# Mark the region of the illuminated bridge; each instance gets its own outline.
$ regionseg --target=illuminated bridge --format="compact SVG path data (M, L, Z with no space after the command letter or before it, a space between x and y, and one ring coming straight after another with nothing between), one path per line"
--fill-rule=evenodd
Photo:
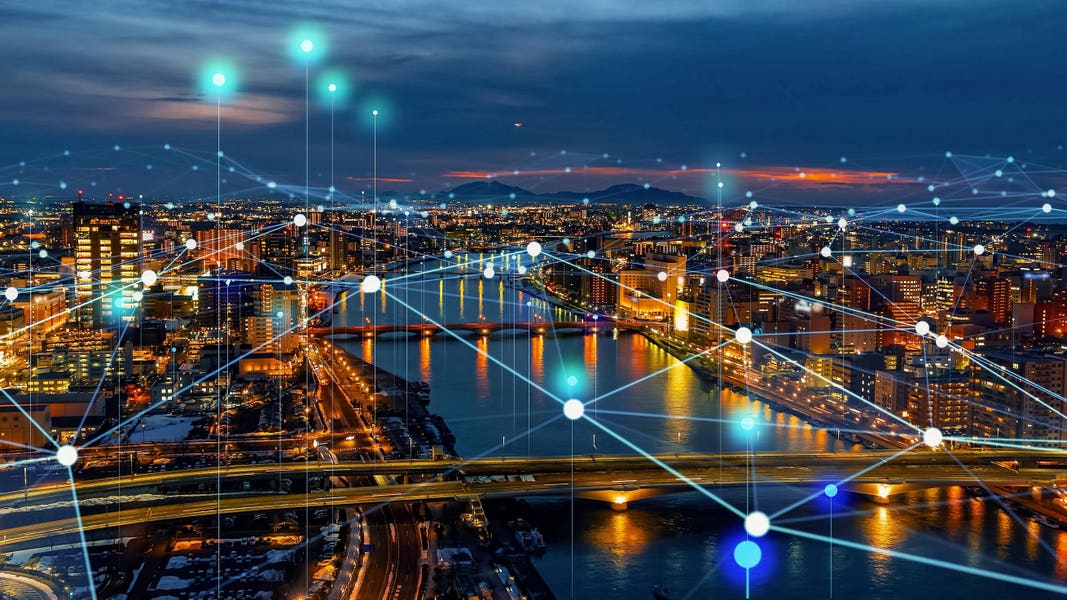
M594 321L541 321L505 323L501 322L475 322L439 325L431 323L364 325L329 327L310 327L306 330L310 335L329 336L354 336L364 338L399 332L417 336L432 336L444 331L459 332L470 332L480 335L488 335L501 331L518 331L535 335L559 332L573 332L594 333L599 331L624 330L637 330L647 327L663 329L668 327L667 322L626 321L610 320Z

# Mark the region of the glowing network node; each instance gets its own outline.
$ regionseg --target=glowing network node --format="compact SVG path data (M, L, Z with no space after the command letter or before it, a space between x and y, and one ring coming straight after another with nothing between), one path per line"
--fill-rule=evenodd
M140 302L143 298L143 292L142 292L138 290L138 291L133 292L132 297L135 302Z
M752 339L752 331L747 327L741 327L736 330L735 335L735 341L741 344L748 344Z
M520 275L525 275L527 271L526 267L520 264L517 268L517 273Z
M847 220L843 217L838 220L838 227L843 230L847 228L847 224L848 224Z
M594 258L595 256L595 251L593 250L589 250L588 252L587 250L586 256L589 258Z
M149 287L155 284L158 279L158 274L153 270L149 269L142 272L141 279L142 283L145 287Z
M451 259L453 256L453 252L450 250L446 250L443 255L445 259Z
M375 117L379 115L379 113L378 109L373 109L372 112L372 116L376 116Z
M739 233L744 231L744 225L741 223L736 223L734 227L735 231Z
M239 251L243 251L244 249L244 243L242 242L239 242L235 243L235 249Z
M226 76L220 72L216 72L212 77L212 83L217 87L222 87L226 82Z
M297 227L304 227L307 223L307 219L305 215L301 213L299 213L294 216L293 220L293 224Z
M4 293L5 298L9 301L13 301L17 299L19 292L17 288L13 287L7 287Z
M716 273L716 279L721 283L726 283L730 277L729 272L725 269L719 269Z
M283 283L286 285L291 285L294 281L292 277L287 275L283 278Z
M980 255L984 254L985 250L985 249L984 245L980 244L976 244L973 249L975 255Z
M573 421L581 418L584 414L584 405L580 400L574 399L569 399L564 404L563 409L565 417Z
M839 490L838 486L831 483L826 485L824 488L824 493L827 497L832 498L838 494Z
M762 553L758 545L754 542L750 540L744 540L734 547L733 556L736 563L743 568L750 569L758 565L762 557Z
M487 279L492 279L495 275L495 270L492 263L485 268L483 272L483 276Z
M940 445L943 441L943 435L939 428L934 427L930 427L923 432L923 443L930 448L934 448Z
M657 274L657 279L661 282L665 282L667 279L667 273L663 271L662 271Z
M1052 207L1050 203L1046 203L1042 205L1042 211L1045 213L1050 213L1052 209Z
M571 375L567 377L567 385L573 387L577 385L578 384L578 380L576 376Z
M368 275L361 283L361 290L365 293L373 293L378 292L381 288L381 282L380 278L374 275Z
M334 93L337 91L337 86L335 83L332 83L328 84L327 88L329 92ZM331 185L331 191L334 191L332 190L332 186Z
M184 244L185 246L188 250L192 250L196 249L197 245L196 239L190 238L186 240L185 240Z
M959 220L956 216L952 216L949 220L950 224L955 225L959 224Z
M56 459L59 464L65 467L72 467L78 459L78 450L69 444L68 445L64 445L58 448L56 454Z
M748 206L750 210L754 210L758 207L758 203L756 201L751 201ZM751 192L748 192L746 195L751 198Z
M828 246L823 246L820 251L820 255L824 258L830 258L832 255L832 249Z
M1049 189L1047 192L1047 196L1051 198L1052 197L1054 197L1056 193L1054 189Z
M933 198L932 202L935 206L939 206L941 202L941 199L938 197L934 197L936 198Z
M740 422L740 426L743 430L747 431L751 431L755 426L755 421L751 416L747 416L742 418Z
M926 320L921 320L916 323L914 327L915 333L921 336L927 336L930 332L930 325Z
M899 203L897 207L897 212L900 213L905 213L906 211L906 205L902 203Z
M754 537L762 537L767 534L770 528L770 524L769 517L764 513L760 511L754 511L746 516L744 522L744 527L747 533Z
M300 49L305 53L310 53L314 48L314 44L312 40L308 39L305 39L300 42Z
M38 254L40 258L45 258L49 255L46 249L41 249Z

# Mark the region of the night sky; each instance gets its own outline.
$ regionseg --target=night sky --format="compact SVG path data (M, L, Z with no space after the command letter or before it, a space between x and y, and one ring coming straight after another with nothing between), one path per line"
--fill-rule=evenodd
M179 168L174 158L159 157L164 142L196 153L215 149L215 99L197 80L203 65L220 58L234 65L234 88L222 108L222 146L227 155L266 178L302 182L304 173L304 63L292 57L291 33L304 23L322 32L311 70L311 184L329 185L330 107L321 97L321 73L338 70L348 75L352 94L335 108L336 184L351 191L364 188L371 173L371 108L379 108L379 174L389 189L439 191L492 172L508 183L542 191L594 189L618 182L643 182L705 196L710 191L706 169L718 161L747 185L772 182L775 188L851 187L860 192L924 195L926 182L960 176L960 166L943 157L946 150L977 157L1014 155L1043 165L1060 166L1067 52L1061 35L1067 6L1058 2L1009 3L978 0L806 0L653 1L553 0L534 2L412 0L284 2L241 0L162 2L103 0L96 2L0 2L3 87L0 104L0 194L46 193L59 180L171 194L199 194L215 177L164 174L165 167ZM797 167L806 173L830 168L851 184L797 177ZM21 172L25 182L16 189L5 181Z

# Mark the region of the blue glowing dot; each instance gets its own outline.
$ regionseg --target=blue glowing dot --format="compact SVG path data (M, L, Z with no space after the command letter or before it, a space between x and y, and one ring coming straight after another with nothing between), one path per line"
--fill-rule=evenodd
M1014 161L1014 157L1013 156L1009 156L1008 158L1007 156L1006 162L1011 163L1015 162Z
M516 194L514 193L510 193L509 195L509 199L513 199L512 200L516 198Z
M217 156L220 158L224 157L224 152L220 150L220 151L217 152Z
M117 144L113 146L113 150L115 151L119 151L121 148L119 147L121 146Z
M947 158L951 158L952 156L952 152L950 151L946 151L945 153L945 157Z
M995 176L998 177L1002 177L1003 173L1003 171L999 169L997 169L994 173Z
M837 485L830 483L832 484L827 484L824 488L824 492L827 497L831 498L835 497L838 493L839 489Z
M171 145L168 143L164 144L164 150L169 150L171 149Z
M843 156L841 156L840 159L839 159L842 164L847 163L847 157Z
M688 168L687 165L684 164L679 168L683 171L687 171Z
M571 241L570 238L563 238L562 243L565 245L570 245Z
M747 152L741 152L739 155L741 159L747 158Z
M12 185L19 185L20 181L18 178L16 178L12 180Z
M567 377L567 384L572 387L577 385L578 381L577 377L572 375Z
M740 425L742 429L748 431L753 429L755 425L754 418L746 416L740 420Z
M64 156L70 156L70 151L68 150L64 150Z
M932 192L935 190L935 186L932 184L931 184L927 186L928 191Z
M228 169L228 172L233 173L235 172L235 168L232 166L231 165Z
M582 199L583 204L589 204L590 200L588 197L586 197Z
M150 163L148 164L146 164L146 170L151 170L153 169L153 165Z
M444 203L440 203L439 205L439 209L446 209L447 205Z
M449 199L453 199L455 198L455 194L453 193L449 193L448 196ZM442 203L442 208L444 208L444 206Z
M761 548L754 542L750 540L746 540L739 543L735 548L733 554L735 562L743 568L750 569L758 565L762 556Z
M644 185L643 183L643 188L647 190L651 187L649 183L645 183Z
M23 160L19 162L19 166L21 167L25 167L26 166L26 162Z
M193 171L197 171L199 170L199 166L197 165L193 165L192 168Z
M64 191L67 187L67 186L66 182L61 181L59 184L60 189L64 189Z
M270 189L275 189L276 187L276 183L272 181L267 183L267 187Z
M753 195L754 194L750 191L746 191L745 193L745 197L747 198L751 198Z
M132 208L130 207L132 206L130 202L124 202L122 206L126 209Z

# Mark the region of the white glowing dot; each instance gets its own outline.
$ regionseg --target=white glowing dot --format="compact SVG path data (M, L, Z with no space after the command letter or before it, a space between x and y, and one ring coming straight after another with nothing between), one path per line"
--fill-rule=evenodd
M1052 209L1052 208L1051 204L1047 203L1046 203L1042 205L1042 211L1046 213L1050 213Z
M939 334L935 339L935 343L938 348L944 348L948 346L949 342L948 338L943 334Z
M769 517L764 513L760 511L755 511L746 516L744 523L744 527L747 533L753 537L762 537L767 534L770 528L770 524Z
M217 87L223 86L226 82L226 78L223 73L219 72L214 74L212 78L212 83Z
M927 428L923 433L923 443L929 447L933 448L939 446L943 440L943 433L936 427Z
M495 271L494 266L490 264L484 269L483 274L484 278L490 279L495 276Z
M743 344L748 344L752 339L752 331L747 327L741 327L736 330L735 335L735 339L738 343Z
M519 275L524 275L527 271L526 267L522 265L517 266L517 271Z
M846 228L848 223L846 219L843 217L838 220L838 225L840 229L844 229Z
M1047 196L1051 198L1052 197L1054 197L1056 193L1054 189L1049 189L1047 192Z
M664 282L666 281L668 276L666 272L661 271L656 276L659 281Z
M337 88L336 84L332 83L331 82L328 86L328 91L332 93L336 92Z
M564 415L572 421L580 419L584 414L584 405L580 400L574 399L570 399L565 402L563 407Z
M985 250L985 249L984 245L980 244L976 244L973 249L975 255L980 255L984 254Z
M726 283L730 277L729 272L725 269L721 269L716 272L716 279L721 283Z
M744 228L743 224L739 222L739 223L735 224L734 228L736 232L741 233L739 232L743 232Z
M450 250L446 250L444 253L444 258L448 259L452 258L453 254L454 253Z
M309 39L304 39L300 44L300 48L304 53L309 53L313 50L314 46L313 42Z
M374 275L368 275L361 283L361 290L365 293L375 293L381 289L381 282L380 278Z
M158 280L158 276L156 272L152 270L146 270L142 273L141 280L144 286L148 287L154 285L157 280Z
M926 321L920 320L915 324L914 329L918 335L923 336L929 334L930 330L930 324Z
M184 245L188 250L192 250L196 249L197 245L197 243L195 239L190 238L185 241Z
M379 112L377 109L373 109L375 110L372 110L372 115L374 116L378 116Z
M242 242L237 242L235 245L235 249L239 251L243 251L244 249L244 243Z
M595 251L593 250L589 250L586 254L588 258L594 258L595 256Z
M542 246L537 241L533 241L528 244L526 248L526 252L532 257L536 257L541 254L542 250Z
M292 277L287 275L283 279L283 283L286 285L290 285L294 282Z
M301 213L297 213L293 219L293 222L296 227L304 227L307 223L307 219L305 215Z
M959 224L959 220L956 216L952 216L949 220L950 224L955 225Z
M820 251L820 255L824 258L830 258L832 255L832 249L828 246L823 246Z
M143 298L143 294L140 290L133 292L132 297L135 302L140 302Z
M755 201L751 201L748 206L750 210L754 210L758 207L758 203ZM750 192L746 194L746 195L750 195Z
M41 249L38 254L40 258L45 258L49 255L46 249Z
M17 299L19 292L17 288L13 287L7 287L4 293L5 296L8 301L13 301Z
M67 467L71 467L78 460L78 452L72 445L65 445L60 447L59 447L56 453L56 458L60 465Z
M902 203L899 203L897 207L897 211L898 213L902 213L906 212L906 205Z

